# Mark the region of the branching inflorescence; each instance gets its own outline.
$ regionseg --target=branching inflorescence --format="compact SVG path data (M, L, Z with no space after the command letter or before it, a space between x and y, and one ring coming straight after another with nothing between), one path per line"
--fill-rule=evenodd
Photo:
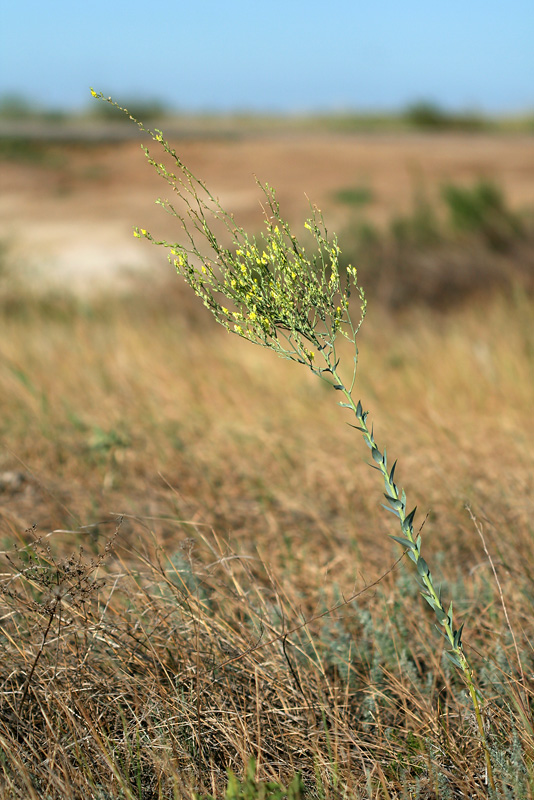
M446 609L429 567L421 553L421 537L414 530L415 509L408 512L405 492L394 482L396 462L388 469L386 450L380 450L367 423L368 414L352 396L356 373L358 351L356 339L365 314L366 302L363 290L358 286L356 268L349 266L343 279L339 266L340 250L335 236L329 237L322 215L315 207L305 224L306 238L314 248L310 255L281 216L274 189L259 184L265 198L265 229L258 238L247 234L200 180L191 173L158 130L151 131L134 118L129 117L161 147L173 163L173 171L154 159L147 148L142 146L149 162L166 181L186 211L182 213L169 199L156 201L179 220L185 233L186 244L157 240L147 230L135 228L134 235L170 249L169 260L214 316L229 332L274 351L280 356L301 363L343 395L340 405L353 413L358 424L352 426L361 432L372 456L372 467L380 472L384 482L385 508L398 518L401 533L390 537L403 547L415 566L421 593L434 612L448 647L445 655L462 673L471 698L485 756L488 781L494 787L490 756L485 734L479 695L474 683L472 670L462 644L462 626L455 628L452 602ZM336 341L340 334L354 347L352 380L347 384L340 375ZM352 292L359 300L359 319L355 325L348 305ZM232 249L222 246L214 230L217 225L231 238ZM92 90L93 96L107 101L125 113L130 112Z

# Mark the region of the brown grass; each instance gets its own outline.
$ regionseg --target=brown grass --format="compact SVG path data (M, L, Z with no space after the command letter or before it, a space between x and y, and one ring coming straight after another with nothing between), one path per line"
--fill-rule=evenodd
M386 534L394 531L380 506L382 486L365 464L367 452L332 393L307 373L214 328L198 306L176 287L161 296L147 288L137 295L86 304L67 299L12 296L3 300L0 351L0 530L3 542L1 643L0 760L3 797L190 798L194 792L221 792L227 766L241 772L250 755L256 758L258 775L284 781L300 769L311 797L486 797L482 754L459 677L442 659L442 643L408 568ZM370 408L378 444L386 444L411 503L419 506L427 559L465 622L464 636L484 697L500 797L531 797L532 719L527 705L532 691L532 456L533 302L520 293L437 315L420 307L401 317L373 307L361 332L359 385L363 407ZM479 520L498 575L523 662L524 686L492 570L464 503L468 502Z

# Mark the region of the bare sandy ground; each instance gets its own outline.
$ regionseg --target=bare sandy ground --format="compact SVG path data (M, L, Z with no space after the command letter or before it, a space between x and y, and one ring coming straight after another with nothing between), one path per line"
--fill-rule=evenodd
M253 176L276 187L284 216L298 228L309 212L308 198L322 208L330 230L342 230L357 214L335 200L335 192L341 188L363 186L372 192L372 201L364 209L365 218L380 224L409 209L416 189L423 189L432 200L445 182L469 184L479 179L490 179L501 185L512 208L534 207L534 137L516 135L418 134L394 135L279 134L191 139L172 142L189 168L205 182L242 226L256 232L261 227L261 194ZM170 273L164 253L132 237L133 224L150 229L155 235L171 239L180 238L179 227L154 201L159 196L169 196L165 185L148 164L137 141L102 144L53 144L37 162L0 161L0 238L7 262L36 287L55 286L79 292L126 286L132 274L148 271L155 281Z

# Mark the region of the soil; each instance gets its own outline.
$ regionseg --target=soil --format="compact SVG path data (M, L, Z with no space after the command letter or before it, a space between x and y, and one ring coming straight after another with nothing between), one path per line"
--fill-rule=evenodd
M266 135L200 136L171 142L192 172L203 180L242 226L253 232L261 229L261 195L253 176L275 187L283 215L297 228L309 213L309 199L321 207L330 230L341 230L359 215L380 225L410 208L416 191L423 191L431 202L445 183L470 184L481 179L492 180L501 187L511 208L534 208L534 137L523 135L457 134L390 134L274 133ZM0 161L0 241L6 263L38 288L54 286L81 292L126 286L132 275L149 270L155 281L164 278L171 270L163 253L132 237L132 225L148 228L157 238L180 238L179 226L153 202L159 196L168 196L167 187L145 160L138 141L101 142L71 142L29 145L28 153ZM371 200L359 209L348 207L335 198L337 190L358 187L369 192Z

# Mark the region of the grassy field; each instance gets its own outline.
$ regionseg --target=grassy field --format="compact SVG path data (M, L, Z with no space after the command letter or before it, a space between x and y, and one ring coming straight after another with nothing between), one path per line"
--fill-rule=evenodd
M396 532L383 507L383 482L366 464L369 454L334 393L308 372L220 330L176 279L163 286L142 279L127 293L78 298L33 290L6 272L0 286L0 523L2 570L0 741L1 796L8 798L185 798L225 795L228 768L240 776L229 785L228 798L440 798L534 798L533 653L533 473L534 304L525 265L505 281L488 280L441 307L424 294L398 307L376 284L361 335L357 393L392 461L398 457L397 475L418 513L427 561L465 626L464 641L480 690L497 789L493 795L486 784L483 752L462 680L445 656L433 613L421 599L409 562L387 534ZM527 233L506 243L505 260L529 252ZM468 248L467 240L439 236L438 252ZM434 260L444 285L448 259ZM422 243L411 238L408 252L422 249ZM483 237L468 240L479 254ZM386 265L389 244L379 251Z

